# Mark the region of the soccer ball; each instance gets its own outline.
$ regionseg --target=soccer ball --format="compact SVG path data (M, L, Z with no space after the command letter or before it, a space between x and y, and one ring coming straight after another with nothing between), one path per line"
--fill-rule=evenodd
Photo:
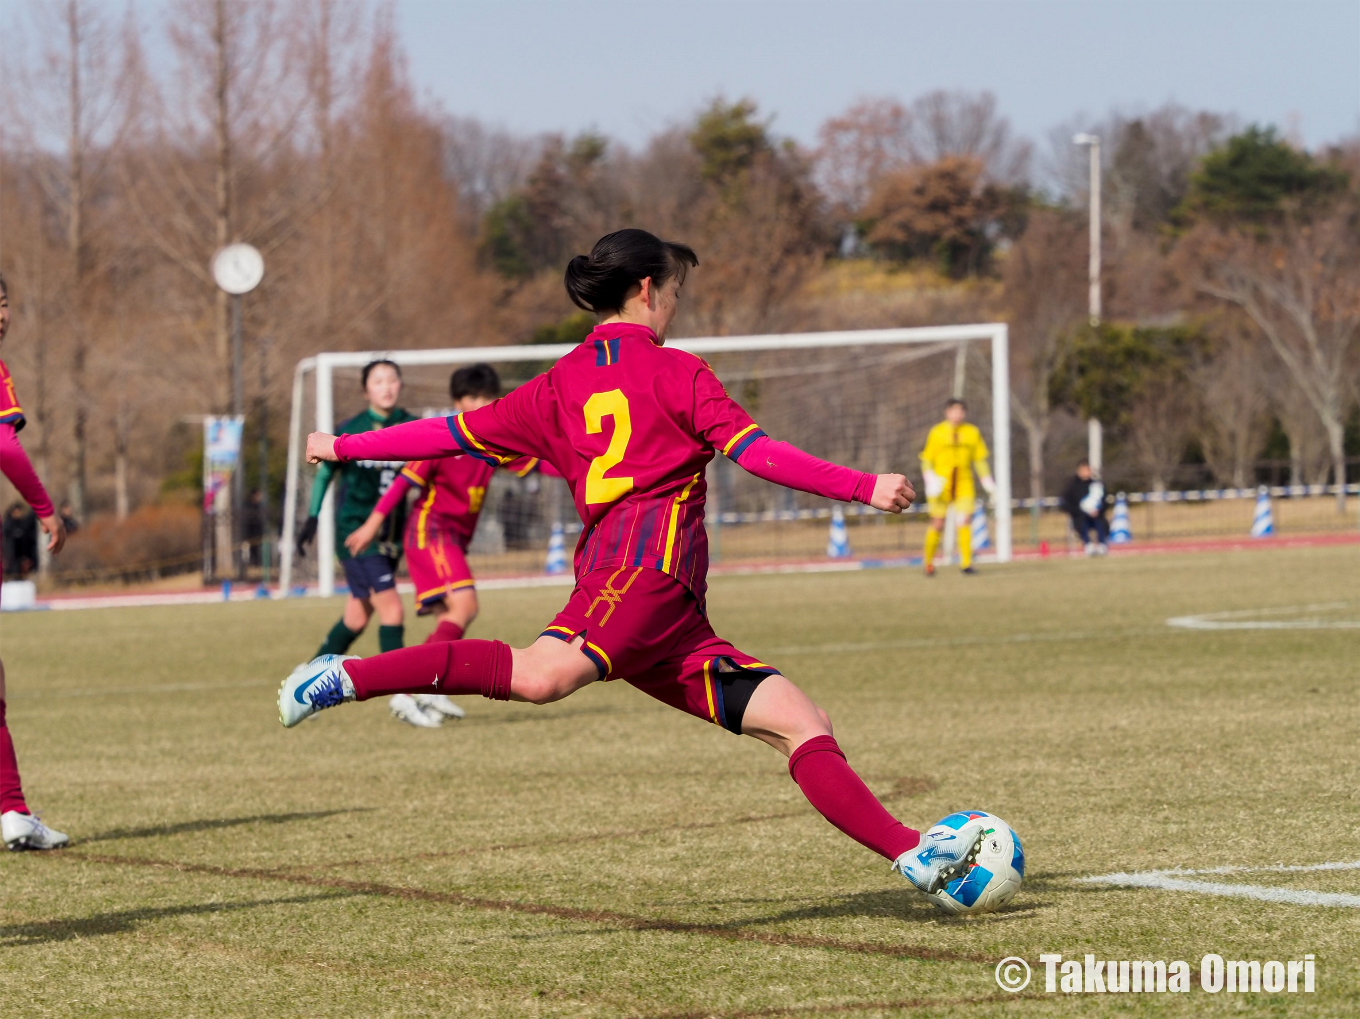
M939 907L952 914L986 913L1000 909L1012 899L1022 884L1025 862L1021 839L1005 821L984 811L971 810L954 813L942 819L926 833L926 840L932 833L954 831L975 818L984 822L982 842L964 874L951 880L944 889L929 896Z

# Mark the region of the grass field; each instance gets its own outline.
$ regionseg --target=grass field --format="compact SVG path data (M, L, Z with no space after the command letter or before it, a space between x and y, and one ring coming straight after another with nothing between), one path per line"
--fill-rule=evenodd
M10 676L9 716L32 804L75 839L68 851L0 858L0 1016L574 1016L591 1017L1251 1015L1352 1015L1360 996L1360 909L1083 882L1110 872L1317 864L1360 859L1360 712L1355 685L1360 628L1190 629L1166 625L1167 617L1263 609L1230 621L1360 621L1360 547L1310 550L1024 562L966 579L949 570L932 582L905 571L717 579L710 602L719 630L800 682L829 710L850 759L906 822L922 826L959 807L985 807L1007 818L1026 839L1028 882L1006 913L949 920L810 810L773 751L667 709L623 684L599 685L548 708L468 701L469 718L433 732L396 725L380 703L343 707L290 732L278 726L273 699L279 678L314 648L339 604L311 601L8 615L0 621L0 645ZM1315 994L1190 994L1046 995L1038 955L1111 959L1259 959L1317 959ZM563 601L565 589L488 592L474 634L527 642ZM1226 873L1192 880L1328 893L1360 893L1360 870ZM1012 954L1035 966L1036 981L1015 997L997 990L993 966Z

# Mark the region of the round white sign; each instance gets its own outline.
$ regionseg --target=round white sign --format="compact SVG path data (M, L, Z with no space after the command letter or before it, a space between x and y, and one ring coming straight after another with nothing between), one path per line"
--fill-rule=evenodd
M254 246L244 243L235 243L220 249L214 257L211 264L212 274L218 286L229 294L240 295L253 290L262 280L264 273L264 262L261 253Z

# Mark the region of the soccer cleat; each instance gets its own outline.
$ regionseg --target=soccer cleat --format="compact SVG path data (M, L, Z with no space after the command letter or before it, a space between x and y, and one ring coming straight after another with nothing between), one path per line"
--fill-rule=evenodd
M297 667L280 686L278 698L280 722L286 727L292 727L319 711L356 698L352 683L343 668L344 661L355 660L360 656L325 654Z
M901 874L923 892L933 894L962 872L976 855L981 845L984 833L982 822L975 820L964 825L956 831L937 831L923 835L922 843L910 851L901 855L892 865L892 869Z
M1087 542L1084 547L1084 553L1086 557L1092 557L1098 554L1098 553L1095 543Z
M427 728L437 728L442 725L443 716L437 712L425 710L411 694L396 694L389 699L389 709L394 718L413 726Z
M929 578L934 577L936 570L935 566L933 562L927 562L924 566L924 572L926 577Z
M969 576L976 576L978 571L972 565L964 568L960 571L962 575Z
M0 833L7 849L11 851L32 850L48 850L62 848L68 844L69 838L66 834L52 829L43 824L37 816L16 811L9 811L0 816Z
M466 715L466 711L447 696L442 694L414 694L413 699L427 714L434 713L446 719L463 719Z

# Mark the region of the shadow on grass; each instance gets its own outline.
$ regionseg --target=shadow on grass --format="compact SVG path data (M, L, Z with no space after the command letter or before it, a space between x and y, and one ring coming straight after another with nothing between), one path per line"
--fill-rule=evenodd
M179 834L217 830L255 824L281 824L326 818L332 816L371 811L376 808L348 808L320 811L264 814L232 818L212 818L139 828L119 828L79 839L79 844L128 839L148 838Z
M1019 903L1012 903L992 913L969 917L951 916L921 896L906 889L899 891L861 892L760 917L753 917L734 922L731 926L750 927L779 924L791 921L846 918L887 917L906 923L975 923L982 919L993 920L1008 918L1012 914L1030 915L1047 907L1049 903L1032 901L1028 896Z
M173 917L235 911L278 905L309 904L328 900L354 897L360 893L340 891L335 893L287 897L240 903L207 903L162 907L150 907L95 914L91 916L0 926L0 948L17 947L131 932L141 923Z

